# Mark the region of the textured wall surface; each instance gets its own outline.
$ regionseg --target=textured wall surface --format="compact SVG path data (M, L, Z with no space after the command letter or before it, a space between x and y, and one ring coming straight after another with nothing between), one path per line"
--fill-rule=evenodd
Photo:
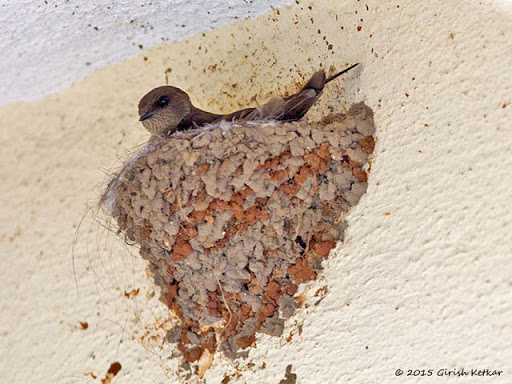
M60 90L101 67L137 55L142 49L188 37L197 32L213 29L269 11L271 6L280 6L292 0L229 0L219 1L197 0L192 1L178 0L107 0L80 1L62 0L35 1L26 0L0 0L0 22L2 34L0 49L3 53L0 63L0 87L9 91L0 93L0 104L21 100L29 100Z
M287 378L298 383L510 383L512 354L511 296L512 192L512 73L512 10L506 2L445 0L441 1L299 1L260 17L193 36L186 40L145 50L135 57L100 69L62 92L32 102L7 104L0 109L2 160L0 192L2 197L0 280L0 378L8 383L100 383L114 361L122 365L112 383L178 383L180 374L172 348L162 339L172 322L145 270L146 266L135 250L125 246L112 234L87 214L76 232L88 200L92 204L105 185L109 170L119 164L128 150L148 138L137 120L136 103L147 90L168 81L188 91L197 105L217 112L265 101L270 94L291 91L320 65L335 69L359 61L361 67L329 87L312 116L362 100L374 110L377 140L367 193L349 216L345 241L327 263L323 277L306 290L308 305L287 321L283 338L259 337L247 360L234 364L219 357L205 375L205 383L238 382L276 383L285 378L286 366L292 365ZM2 62L25 74L25 63L30 82L45 85L30 92L31 97L55 89L56 72L74 82L83 73L63 66L58 71L43 65L37 71L5 49ZM439 369L503 369L500 377L437 377ZM395 377L396 369L433 369L433 377ZM18 39L40 34L35 23L17 27ZM73 59L76 39L61 48L74 66L90 59ZM10 75L2 84L2 90L20 87L27 81ZM112 36L96 52L107 61L105 51L116 45ZM116 57L130 57L134 52L124 46ZM4 21L1 28L15 28ZM44 54L33 58L44 62Z

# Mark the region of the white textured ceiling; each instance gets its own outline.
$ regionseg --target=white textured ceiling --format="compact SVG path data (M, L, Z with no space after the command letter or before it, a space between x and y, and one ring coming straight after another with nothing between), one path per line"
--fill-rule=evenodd
M269 10L271 6L280 6L291 2L291 0L93 0L86 1L71 0L0 0L0 51L2 55L0 62L0 105L14 101L33 99L60 90L99 68L135 55L143 49L169 41L179 40L203 30L212 29L248 17L257 16Z

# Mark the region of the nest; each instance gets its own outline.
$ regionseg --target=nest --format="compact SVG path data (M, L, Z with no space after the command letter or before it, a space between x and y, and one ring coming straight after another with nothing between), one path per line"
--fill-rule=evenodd
M367 187L366 162L374 147L372 112L363 103L352 107L348 114L331 115L318 122L226 124L201 130L192 131L148 144L144 150L133 157L112 181L103 199L126 237L140 245L140 255L148 261L156 284L161 288L161 299L180 319L180 325L170 332L169 340L176 342L188 362L197 361L207 350L211 356L218 349L230 358L254 343L256 331L278 336L282 333L284 320L293 314L298 302L294 296L300 284L315 279L320 271L322 261L342 238L346 225L342 218L365 192Z

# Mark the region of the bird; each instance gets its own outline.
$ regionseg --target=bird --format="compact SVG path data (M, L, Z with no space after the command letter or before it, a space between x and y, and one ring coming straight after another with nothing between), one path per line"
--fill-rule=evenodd
M162 86L149 91L138 103L139 120L150 134L157 137L167 137L178 131L184 131L224 121L241 123L251 121L278 121L285 122L299 120L305 115L321 95L325 85L360 64L357 63L327 78L324 70L320 70L313 74L307 83L296 93L285 98L274 97L264 104L256 107L242 109L225 115L212 113L200 109L193 106L187 93L175 86Z

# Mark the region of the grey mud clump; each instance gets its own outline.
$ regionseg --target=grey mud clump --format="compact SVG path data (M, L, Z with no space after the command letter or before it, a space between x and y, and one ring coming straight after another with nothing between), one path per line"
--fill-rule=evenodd
M299 284L315 279L330 251L343 236L345 225L343 217L365 192L367 187L366 163L374 148L372 111L362 103L352 107L347 115L331 115L318 122L224 124L206 129L191 131L149 143L144 150L133 157L112 181L103 198L126 237L140 245L140 255L148 261L156 283L161 289L161 299L180 319L180 326L170 332L168 339L177 343L187 362L198 361L206 349L211 354L220 349L228 357L236 357L240 350L255 344L256 331L278 336L282 334L285 318L292 316L298 303L295 297Z

